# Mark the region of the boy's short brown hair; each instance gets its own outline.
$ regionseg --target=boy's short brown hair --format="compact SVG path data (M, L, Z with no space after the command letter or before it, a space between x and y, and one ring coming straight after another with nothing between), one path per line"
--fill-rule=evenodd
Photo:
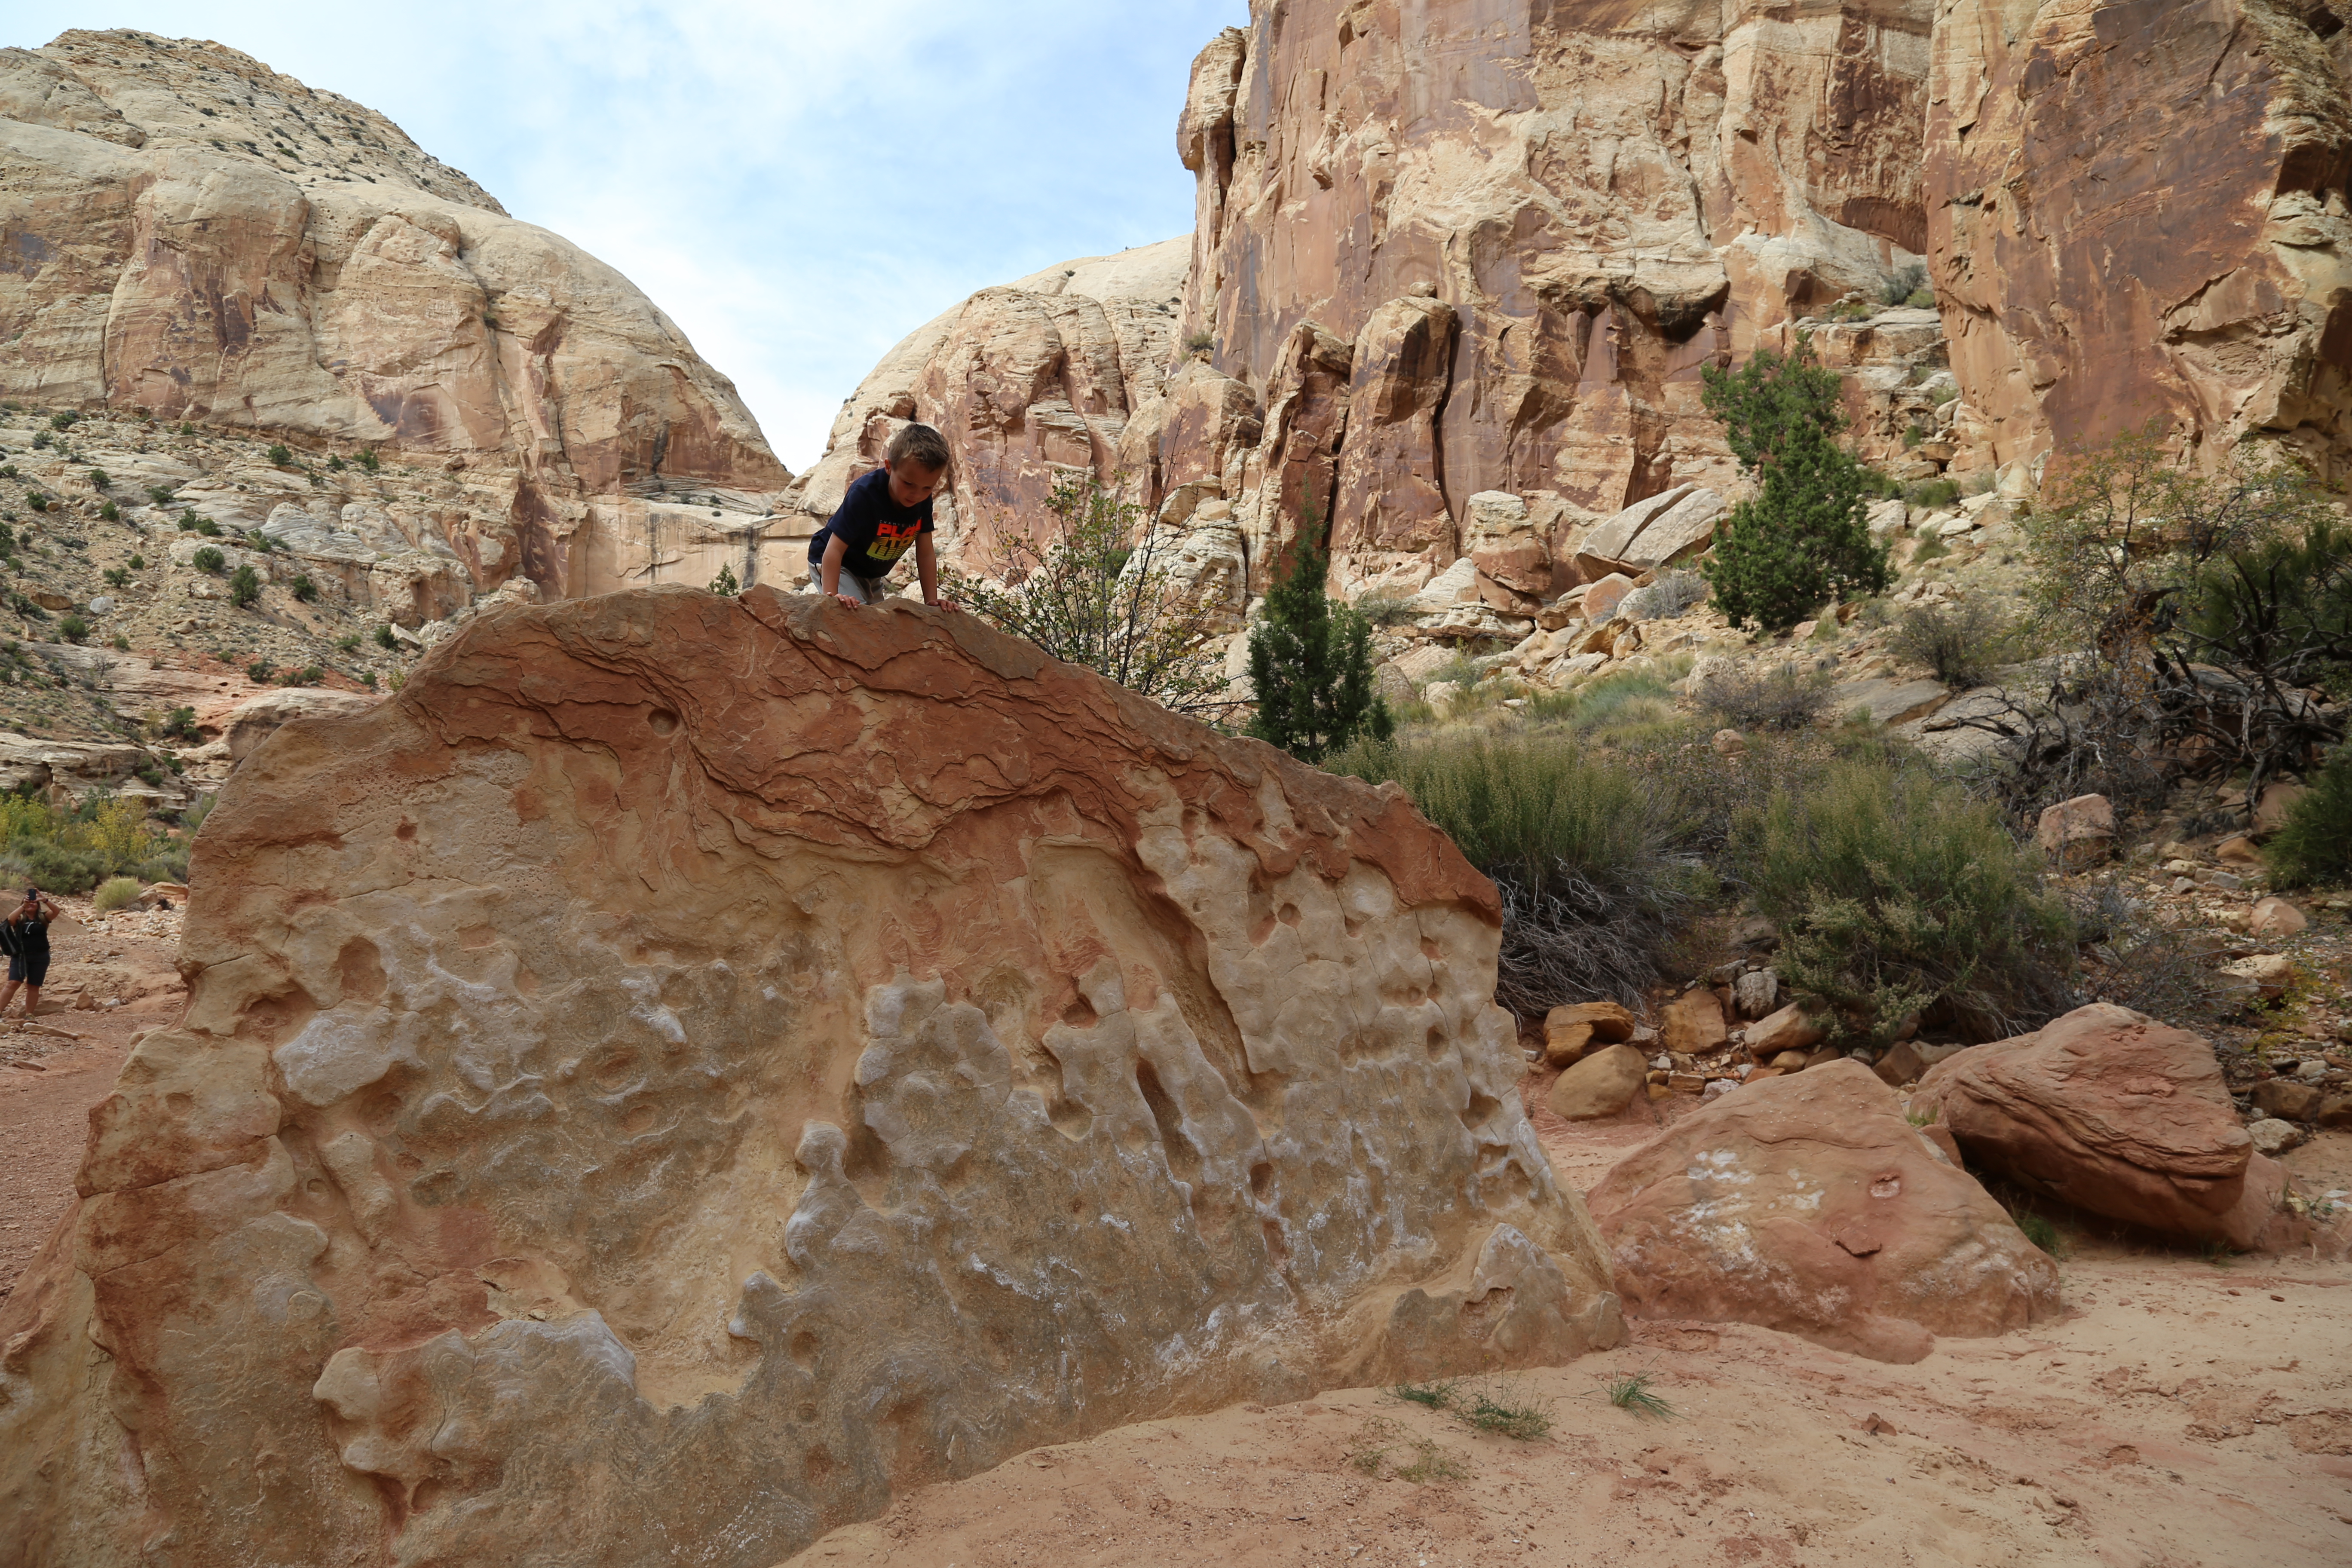
M932 471L943 471L950 462L950 451L944 437L937 429L925 424L912 423L898 430L891 438L886 449L886 458L892 463L907 462Z

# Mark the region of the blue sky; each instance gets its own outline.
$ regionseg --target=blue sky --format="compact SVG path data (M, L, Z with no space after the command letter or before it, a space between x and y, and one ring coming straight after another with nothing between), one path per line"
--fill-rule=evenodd
M341 92L389 115L430 153L475 177L517 216L562 233L624 270L688 331L703 355L736 381L780 456L797 471L815 458L837 406L891 342L967 293L1066 258L1152 242L1190 229L1193 180L1176 159L1174 132L1192 58L1221 26L1246 24L1247 0L709 0L665 5L607 0L415 0L396 7L239 3L56 0L0 21L0 43L36 47L69 27L124 27L219 40L316 87Z

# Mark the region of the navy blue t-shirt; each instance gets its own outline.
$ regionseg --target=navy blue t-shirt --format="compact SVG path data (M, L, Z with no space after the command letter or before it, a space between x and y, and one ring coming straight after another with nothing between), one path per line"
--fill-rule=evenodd
M808 555L812 566L820 563L831 539L837 534L846 542L841 570L868 579L885 577L920 535L933 532L933 500L928 498L913 508L899 507L890 496L888 470L879 468L850 484L840 507L812 539Z

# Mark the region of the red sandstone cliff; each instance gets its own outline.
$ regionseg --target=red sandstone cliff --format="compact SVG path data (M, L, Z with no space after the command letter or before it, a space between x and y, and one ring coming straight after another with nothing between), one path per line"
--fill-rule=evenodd
M1340 582L1409 581L1475 549L1473 496L1517 496L1562 579L1591 521L1686 482L1726 487L1733 466L1699 400L1701 366L1788 344L1801 321L1846 382L1863 451L1906 479L1999 470L2011 494L2028 489L2045 454L2164 414L2189 446L2283 437L2333 466L2352 440L2346 184L2352 163L2339 0L2190 0L2176 5L1887 0L1681 5L1620 0L1263 0L1197 58L1176 141L1198 184L1195 228L1173 330L1121 344L1126 405L1070 419L1099 376L1083 343L1004 331L1003 291L986 291L908 340L854 400L826 462L846 475L891 418L938 421L960 449L959 510L999 515L1037 507L1056 470L1117 471L1173 525L1204 516L1234 534L1259 584L1306 509L1330 520ZM1833 324L1831 307L1882 291L1928 261L1939 307ZM1168 374L1132 357L1160 341L1181 355Z

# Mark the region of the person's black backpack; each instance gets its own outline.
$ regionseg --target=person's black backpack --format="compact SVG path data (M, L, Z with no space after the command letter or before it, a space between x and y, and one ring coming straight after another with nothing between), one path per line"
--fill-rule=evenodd
M0 920L0 957L15 957L23 953L23 943L16 921L12 919Z

